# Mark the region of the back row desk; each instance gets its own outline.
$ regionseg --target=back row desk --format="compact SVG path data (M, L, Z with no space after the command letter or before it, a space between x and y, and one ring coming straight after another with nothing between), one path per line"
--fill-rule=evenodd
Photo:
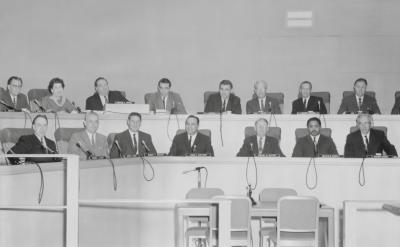
M199 115L201 129L210 129L212 133L212 143L216 157L234 157L239 150L243 142L244 136L244 129L248 126L254 126L254 122L260 117L264 117L269 121L271 126L279 126L282 130L281 142L280 145L283 152L286 156L291 156L295 143L295 128L306 128L306 122L309 118L314 116L319 117L319 114L292 115L275 115L276 121L269 115L222 115L222 131L223 147L220 136L220 116L216 114ZM187 115L143 115L142 130L151 134L155 147L159 153L168 153L174 136L178 127L183 128ZM337 147L339 154L343 154L346 137L349 132L351 127L356 125L356 115L326 115L321 117L322 127L327 127L332 129L332 137ZM373 115L374 125L379 126L386 126L388 129L388 137L398 150L400 150L400 115ZM120 132L127 129L126 121L128 114L115 114L107 113L105 114L100 114L100 123L99 132L107 135L113 132ZM6 113L0 113L0 128L13 127L24 127L24 113ZM83 127L83 114L58 114L59 122L62 127ZM56 123L54 114L46 114L49 118L49 124L48 137L54 138L53 135ZM29 119L26 126L30 127Z
M79 211L79 246L177 246L174 240L175 226L174 201L184 199L186 192L197 185L197 173L182 174L186 171L204 165L208 170L207 187L219 187L227 194L246 195L246 168L247 158L197 157L149 157L148 159L153 165L156 177L151 181L145 181L142 174L142 161L138 158L114 160L118 184L117 191L113 190L112 168L107 160L89 161L80 162L80 184L79 199L81 203ZM366 185L362 188L358 183L358 173L361 159L327 158L316 158L318 180L317 187L313 190L307 189L305 179L309 158L274 158L260 157L256 159L258 166L258 185L253 195L256 200L262 188L271 187L292 187L301 195L316 196L321 202L335 209L335 247L341 246L343 224L341 216L344 200L361 200L400 201L400 159L366 159L365 164ZM28 211L0 211L0 246L59 246L64 242L63 225L64 214L60 212ZM26 165L24 166L0 166L0 205L37 205L37 197L40 181L36 166ZM44 171L45 183L42 205L62 205L65 201L64 185L65 177L65 166L60 163L41 164ZM123 200L144 200L150 202L128 206ZM255 170L250 167L248 176L250 183L255 184ZM309 177L311 183L315 182L315 175L311 170ZM161 199L161 203L150 203ZM144 171L149 175L149 168ZM256 232L252 235L257 236Z

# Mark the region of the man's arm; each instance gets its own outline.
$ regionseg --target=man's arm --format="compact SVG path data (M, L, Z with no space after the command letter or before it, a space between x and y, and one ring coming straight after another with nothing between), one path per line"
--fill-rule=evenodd
M349 134L346 139L346 141L344 151L344 157L353 157L355 156L354 151L354 146L351 140L351 138Z
M298 141L297 141L292 154L292 157L303 157L302 147L300 142Z

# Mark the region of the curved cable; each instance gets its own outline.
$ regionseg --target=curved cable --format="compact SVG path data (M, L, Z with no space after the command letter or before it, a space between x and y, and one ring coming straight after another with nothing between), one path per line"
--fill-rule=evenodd
M365 171L364 167L365 157L363 157L359 170L358 179L358 181L361 187L363 187L365 184Z
M249 164L250 156L248 157L246 165L246 181L248 188L249 188L254 191L256 189L258 182L258 173L257 164L253 153L252 157L253 159L253 163L254 165L256 178L255 179L255 184L252 188L252 186L249 182L248 172L249 168Z
M220 134L221 144L222 148L224 146L223 142L223 138L222 125L222 115L223 115L221 110L220 115L220 124L219 128Z
M308 189L313 190L317 187L318 183L318 175L315 162L315 157L311 157L309 163L307 167L306 176L306 185ZM315 184L311 186L309 183L308 179L310 167L312 162L313 164L313 166L315 174Z
M39 191L38 198L38 203L40 204L42 200L44 191L44 185L45 187L44 181L44 177L43 172L41 167L38 163L30 161L30 162L26 164L34 164L38 169L40 173L40 177L41 179Z
M113 173L113 187L115 192L117 189L117 178L115 169L115 165L113 161L111 159L107 159L111 165Z
M146 181L152 181L154 179L155 175L154 169L152 165L147 159L142 156L140 156L140 157L142 161L142 172L143 176ZM150 168L152 172L152 174L150 178L147 177L145 173L146 163L147 163Z

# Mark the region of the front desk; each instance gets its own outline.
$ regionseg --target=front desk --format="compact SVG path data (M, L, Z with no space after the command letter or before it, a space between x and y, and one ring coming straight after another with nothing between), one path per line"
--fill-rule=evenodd
M207 187L219 187L227 194L246 195L246 170L247 158L195 157L147 157L153 166L155 174L153 181L146 181L143 177L143 164L140 158L114 160L118 185L114 192L111 166L108 160L86 161L80 162L80 183L79 200L83 202L101 200L109 201L142 200L150 202L131 207L117 202L110 205L81 204L79 210L79 246L176 246L174 238L174 201L183 200L187 191L191 188L197 186L197 173L182 173L201 165L208 169ZM322 203L334 208L335 212L334 246L341 246L343 224L342 219L343 202L349 200L362 201L367 200L390 201L400 201L400 159L365 159L365 186L360 186L358 177L361 159L325 158L316 158L317 176L311 168L307 182L314 184L317 177L316 187L313 191L306 187L306 173L309 162L309 158L256 158L258 177L258 184L253 196L256 200L262 188L271 187L292 187L301 195L316 196ZM11 210L0 210L0 246L60 246L65 240L64 229L64 213L59 211ZM40 182L39 174L35 166L29 165L20 166L0 166L0 205L37 205L37 198ZM61 163L41 164L44 173L45 185L42 205L62 205L65 201L65 166ZM250 183L255 184L255 169L250 158L248 177ZM148 178L152 173L146 165L145 173ZM157 204L151 203L160 200L165 201ZM203 172L203 185L205 177Z

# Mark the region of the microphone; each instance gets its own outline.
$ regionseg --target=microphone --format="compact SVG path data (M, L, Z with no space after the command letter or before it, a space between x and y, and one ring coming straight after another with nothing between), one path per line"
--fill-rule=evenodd
M320 113L321 115L321 103L319 99L318 101L318 110Z
M255 155L254 152L253 147L253 143L252 142L248 143L250 144L250 153L253 157Z
M46 146L44 146L41 142L41 146L48 151L49 151L54 154L56 154L56 152L50 148Z
M271 101L267 102L269 103L269 108L271 112L272 113L273 113L272 102Z
M114 140L114 142L118 150L120 158L123 158L122 154L122 150L118 142L118 140Z
M16 112L21 112L21 110L20 109L16 109L15 107L8 104L2 100L0 100L0 104L4 105L5 107L12 110Z
M94 157L93 153L88 150L85 151L80 144L80 142L79 142L77 143L76 144L76 145L80 150L86 154L88 160L89 159L93 159L93 155Z
M194 154L198 155L197 152L197 145L194 144L192 148L192 153L196 153Z
M37 105L42 112L46 112L46 109L41 105L37 99L36 98L33 102Z
M72 102L72 104L75 108L78 113L82 113L82 111L80 107L78 106L76 106L75 102Z
M150 152L150 150L148 146L147 146L145 141L143 139L141 142L145 150L146 154L149 154Z

